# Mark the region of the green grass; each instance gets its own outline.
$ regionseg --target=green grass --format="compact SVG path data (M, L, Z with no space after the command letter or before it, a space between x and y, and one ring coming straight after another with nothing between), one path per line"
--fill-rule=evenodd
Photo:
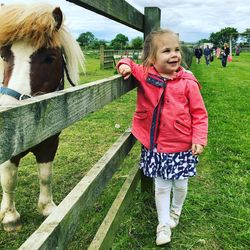
M85 83L101 79L114 75L116 72L116 70L111 68L112 69L100 69L100 60L98 55L92 54L88 54L85 56L86 62L86 70L85 75L83 72L80 76L80 81L82 84Z
M240 57L234 57L232 62L226 68L222 68L219 60L215 60L210 67L206 66L204 60L201 65L192 64L192 71L203 86L202 92L209 114L209 143L200 159L198 167L198 175L190 180L188 195L184 207L180 224L173 232L172 243L164 248L155 247L155 233L157 222L153 194L141 194L139 186L135 193L134 200L129 207L114 241L113 249L164 249L183 250L187 249L208 250L250 249L250 168L249 164L250 132L250 113L249 109L250 89L250 82L248 70L250 59L250 54L241 53ZM63 131L60 137L60 144L54 164L54 179L53 183L54 199L57 204L61 201L116 140L131 124L131 120L135 104L135 90L109 104L99 111L91 114ZM0 237L0 249L17 249L25 240L41 223L43 219L36 211L39 188L34 158L29 154L21 163L16 198L16 206L21 214L23 226L22 230L15 234L7 233L1 230ZM80 225L68 249L87 249L89 244L122 185L131 166L138 162L140 147L137 143L92 209L82 216ZM99 59L87 56L87 75L81 77L82 83L103 78L114 74L114 69L99 71ZM121 124L120 129L115 128L115 124Z

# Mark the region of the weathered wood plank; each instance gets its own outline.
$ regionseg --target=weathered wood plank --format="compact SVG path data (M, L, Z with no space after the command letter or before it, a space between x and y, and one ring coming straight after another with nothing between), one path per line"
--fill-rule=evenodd
M124 0L117 1L111 0L98 0L92 1L94 0L66 0L68 1L92 11L116 21L128 26L139 31L143 32L143 28L144 18L143 14L136 9Z
M56 209L41 225L22 245L18 250L29 250L44 249L48 250L55 249L65 249L72 237L79 223L79 219L84 210L92 205L98 196L104 188L118 167L120 163L126 156L133 146L136 140L129 131L126 131L112 146L104 155L65 198Z
M0 163L1 163L7 160L12 156L16 155L39 143L50 136L53 135L72 124L88 114L101 108L105 105L131 90L135 87L133 81L123 81L122 77L117 75L112 77L71 88L22 101L22 105L11 108L4 108L0 113Z
M112 244L117 230L120 224L126 208L131 200L133 196L140 178L140 171L137 163L132 169L129 174L126 180L116 198L112 205L103 222L99 228L95 236L88 249L89 250L103 249L104 250L112 248Z
M161 14L161 10L159 8L155 7L145 7L144 12L144 38L153 30L159 29L160 28Z

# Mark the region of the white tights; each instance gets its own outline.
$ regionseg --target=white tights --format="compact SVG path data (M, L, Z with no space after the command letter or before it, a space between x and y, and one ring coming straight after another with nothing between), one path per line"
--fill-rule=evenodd
M183 204L185 200L187 194L188 184L188 179L178 180L171 180L163 179L159 177L155 178L155 197L158 220L160 224L169 224L170 212L170 201L171 191L173 192L171 206L171 210L172 210L178 215L182 214L181 213Z

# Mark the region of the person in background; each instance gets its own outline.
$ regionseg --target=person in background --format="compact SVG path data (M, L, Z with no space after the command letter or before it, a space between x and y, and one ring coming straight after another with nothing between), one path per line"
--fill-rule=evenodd
M239 56L240 54L240 46L238 44L236 47L235 53L236 51L236 56Z
M207 45L204 50L204 54L206 62L206 66L207 64L209 67L210 62L210 58L211 52L209 46L210 45Z
M196 165L198 162L198 157L202 152L207 143L208 123L208 115L200 91L200 85L197 80L191 72L184 69L181 65L182 61L181 48L178 37L175 33L169 30L157 30L150 33L146 38L144 43L142 65L137 64L128 58L124 58L119 61L116 67L119 73L126 79L132 74L138 80L137 99L137 105L133 120L132 133L142 145L140 161L139 165L142 170L144 175L154 179L155 187L155 199L158 218L158 224L156 232L156 245L162 245L171 242L171 229L175 228L178 224L184 202L187 194L188 186L188 179L196 175Z
M202 54L202 49L200 47L196 47L194 51L194 54L196 58L196 63L199 64L200 63L200 59L201 59L203 52Z
M222 50L221 52L222 58L221 62L222 60L222 66L225 67L226 67L227 63L228 56L230 53L229 47L227 43L224 43L224 45Z

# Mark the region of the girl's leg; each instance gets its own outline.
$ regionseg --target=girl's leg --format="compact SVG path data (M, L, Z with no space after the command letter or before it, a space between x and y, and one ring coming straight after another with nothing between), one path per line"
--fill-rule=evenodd
M159 177L155 178L155 199L157 212L159 224L169 224L169 220L170 202L170 195L172 187L172 180L168 180L167 180Z
M185 179L181 180L174 180L173 183L173 194L171 210L175 212L178 215L180 215L182 210L183 204L185 200L187 194L188 186L188 179Z
M174 180L173 183L173 195L171 208L170 213L170 222L169 224L171 228L175 228L178 224L179 222L179 218L182 210L183 204L185 200L187 194L188 180L189 179L185 179L183 180Z
M157 177L156 179L155 177L155 196L158 219L159 223L157 227L156 244L157 245L162 245L170 242L171 240L171 232L169 222L170 224L170 218L169 214L170 206L170 194L172 186L172 180L165 180L161 178Z

